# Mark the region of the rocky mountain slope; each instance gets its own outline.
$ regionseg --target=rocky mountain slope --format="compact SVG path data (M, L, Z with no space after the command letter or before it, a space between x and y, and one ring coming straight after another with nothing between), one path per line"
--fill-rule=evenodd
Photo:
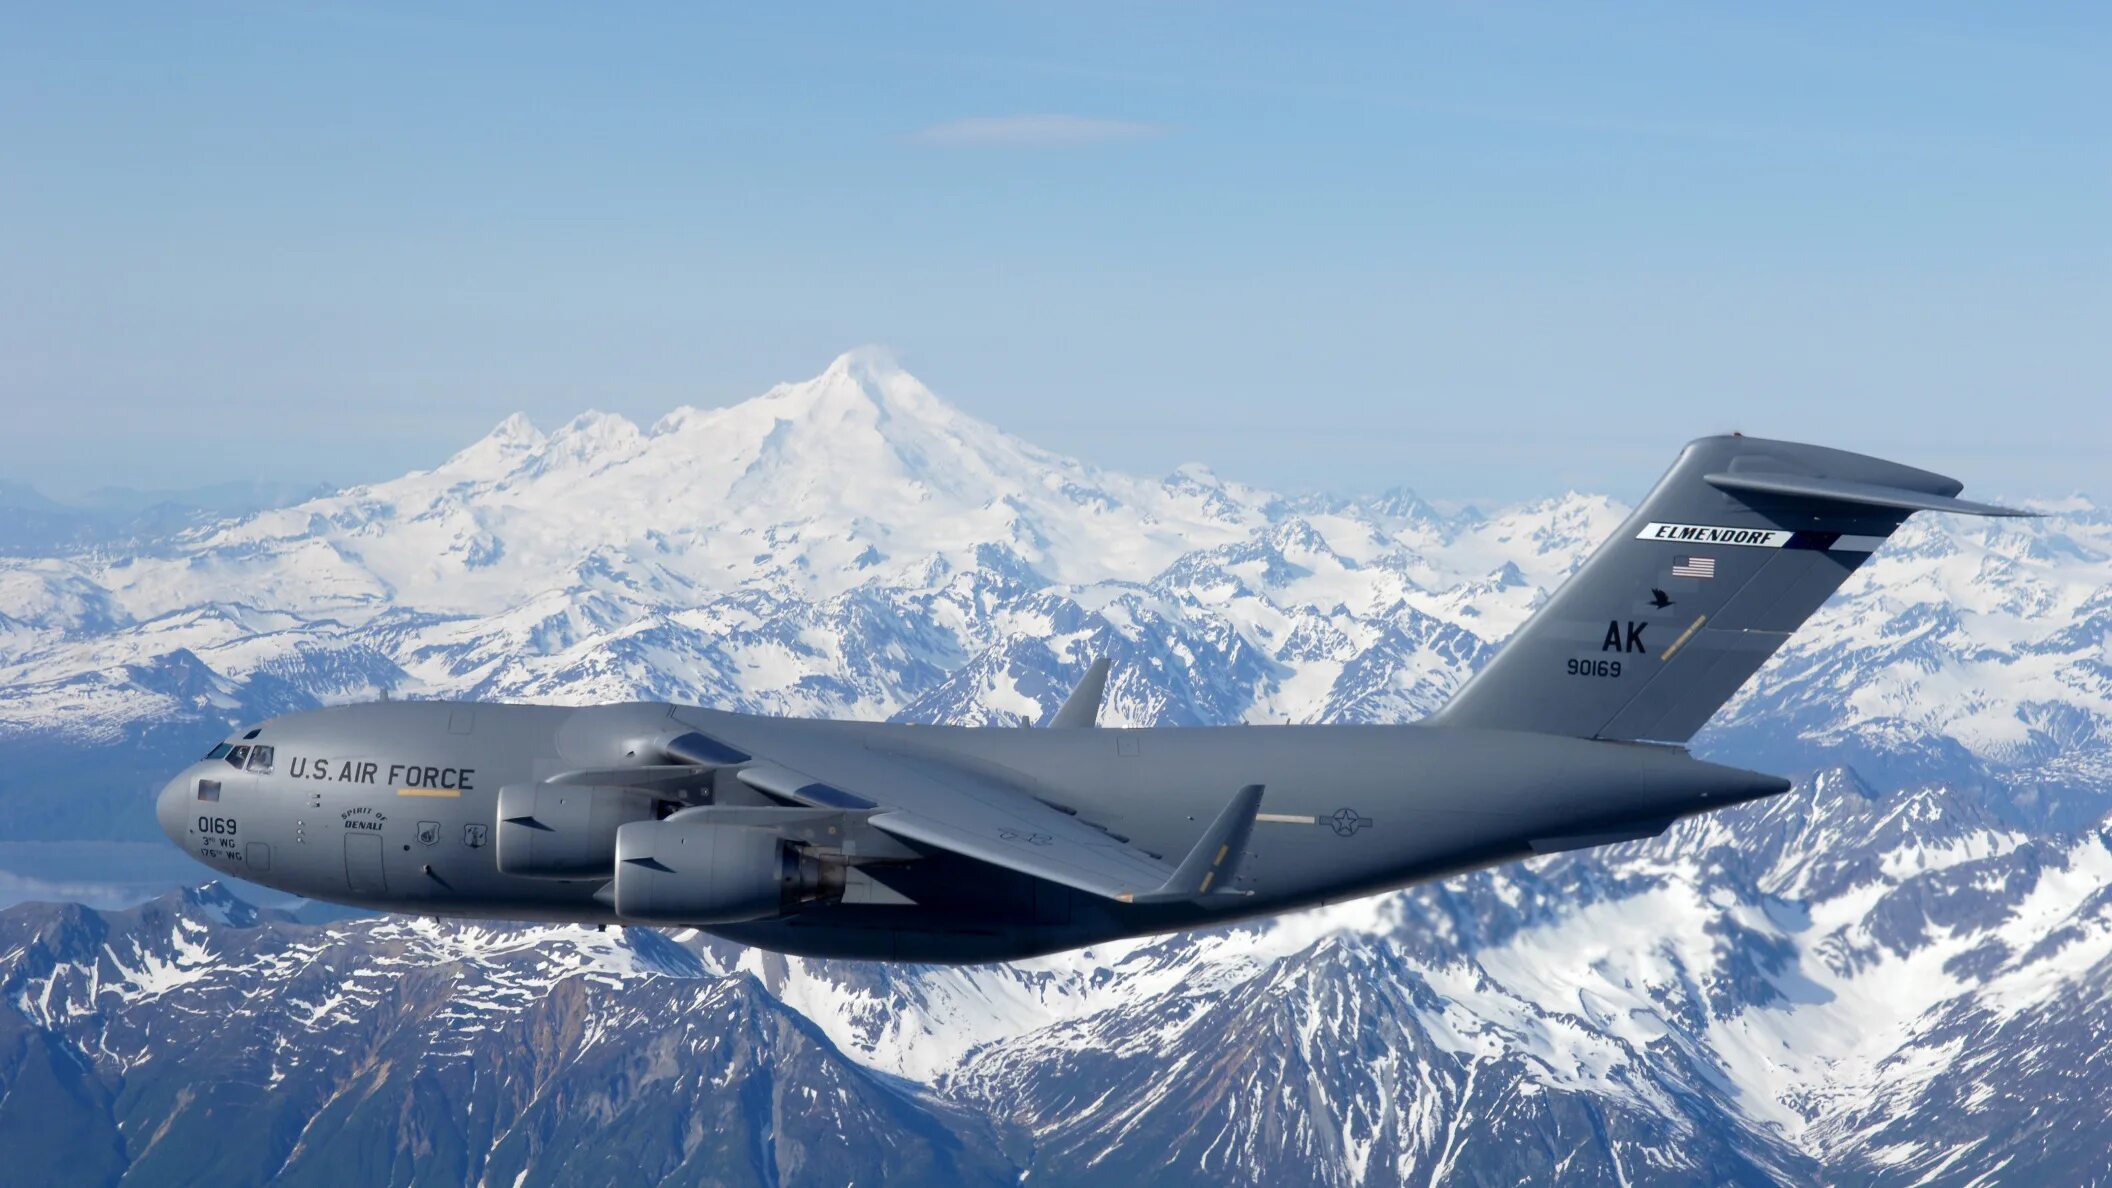
M1653 841L1539 862L1252 927L1126 943L1007 966L954 969L801 961L643 929L502 928L384 919L306 926L210 887L121 912L32 904L0 914L0 1136L66 1136L8 1148L51 1153L53 1182L334 1181L417 1183L1034 1183L1661 1183L2090 1181L2103 1175L2102 1097L2112 1082L2101 1039L2112 1020L2112 832L2030 835L1968 791L1937 785L1879 793L1833 769L1778 800L1686 824Z
M1795 793L1610 850L1558 857L1249 928L1131 942L1007 966L943 969L794 961L689 936L368 920L312 926L213 889L118 911L32 904L0 913L0 1144L32 1178L84 1183L358 1179L378 1183L1109 1183L1386 1183L2088 1182L2104 1178L2112 843L2104 829L2112 695L2112 516L2072 500L2025 524L1917 518L1843 589L1697 743L1705 755L1804 776ZM151 839L150 789L235 721L377 694L581 701L654 696L769 712L983 722L1044 719L1094 655L1116 658L1107 719L1132 723L1406 720L1438 706L1621 517L1618 501L1575 493L1505 510L1443 512L1405 492L1363 499L1272 495L1188 467L1159 481L1112 474L1038 450L957 412L882 358L863 352L733 409L679 411L649 429L591 414L546 435L515 418L434 470L273 510L0 558L0 827L10 838Z

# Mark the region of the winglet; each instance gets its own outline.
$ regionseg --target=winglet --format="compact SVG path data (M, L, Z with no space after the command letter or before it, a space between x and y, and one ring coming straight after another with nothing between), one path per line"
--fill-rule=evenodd
M1052 728L1086 728L1095 726L1110 665L1110 660L1104 656L1094 661L1085 675L1049 723Z
M1265 786L1257 784L1240 789L1201 837L1171 877L1158 891L1136 896L1135 901L1146 902L1194 899L1211 893L1228 891L1234 878L1257 815Z

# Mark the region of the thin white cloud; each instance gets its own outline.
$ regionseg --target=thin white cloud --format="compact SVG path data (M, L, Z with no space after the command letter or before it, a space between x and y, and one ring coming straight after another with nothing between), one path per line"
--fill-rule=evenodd
M919 130L910 137L916 143L943 147L1064 147L1141 140L1165 135L1165 127L1151 123L1054 114L1035 114L1010 116L966 118L944 122Z

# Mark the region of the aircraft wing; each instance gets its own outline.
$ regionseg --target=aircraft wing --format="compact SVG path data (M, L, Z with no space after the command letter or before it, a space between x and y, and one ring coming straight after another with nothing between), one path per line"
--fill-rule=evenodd
M1001 779L940 757L861 747L843 769L858 772L854 789L769 761L741 768L736 775L744 783L779 798L813 806L871 812L868 824L905 840L968 857L1124 903L1190 899L1228 888L1261 799L1260 785L1240 789L1214 823L1202 833L1178 867L1084 821Z

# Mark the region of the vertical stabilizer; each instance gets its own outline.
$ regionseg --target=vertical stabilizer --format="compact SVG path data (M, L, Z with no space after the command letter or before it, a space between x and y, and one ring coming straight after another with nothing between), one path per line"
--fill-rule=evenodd
M1726 435L1693 441L1640 506L1434 719L1436 724L1631 740L1686 742L1891 533L1915 510L1985 515L2029 514L1955 499L1962 485L1947 477L1862 455L1796 443Z

